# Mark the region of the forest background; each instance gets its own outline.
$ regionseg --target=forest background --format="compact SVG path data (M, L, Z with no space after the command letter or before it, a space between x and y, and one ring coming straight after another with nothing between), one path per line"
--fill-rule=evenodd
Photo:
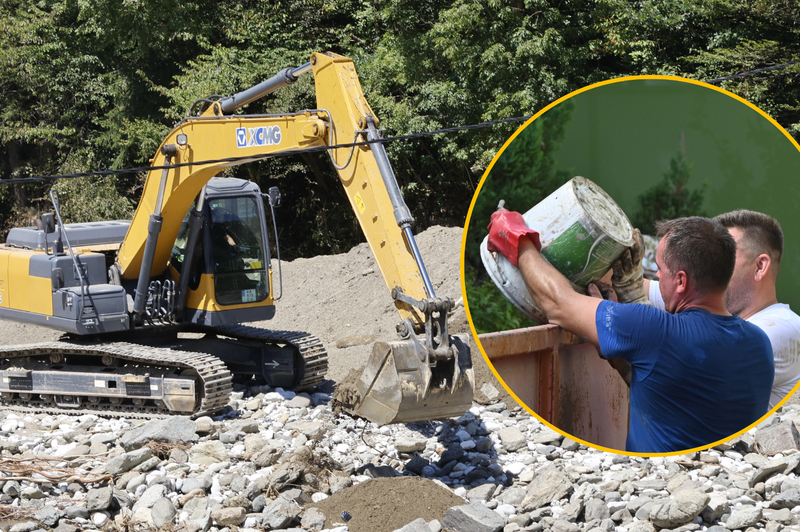
M534 114L558 98L594 82L627 75L661 74L708 80L792 61L800 57L800 6L793 0L434 0L424 2L343 0L204 0L176 3L159 0L6 0L0 4L0 95L0 179L147 166L164 136L197 99L241 91L288 67L306 63L312 51L331 51L353 58L366 96L388 137ZM520 123L388 143L387 150L419 231L434 224L463 226L474 191L494 155ZM286 206L277 211L283 258L343 252L364 239L324 153L269 159L228 170L228 175L251 179L264 189L279 186ZM13 225L29 224L38 213L51 211L47 191L56 186L67 222L130 218L141 194L144 172L0 186L0 240ZM795 138L800 139L800 64L716 83L763 109ZM527 132L525 158L505 163L530 176L523 192L531 205L539 192L566 178L553 168L550 156L562 132L556 116ZM316 107L311 75L245 108L247 113L291 111ZM472 278L468 282L479 286L490 281Z

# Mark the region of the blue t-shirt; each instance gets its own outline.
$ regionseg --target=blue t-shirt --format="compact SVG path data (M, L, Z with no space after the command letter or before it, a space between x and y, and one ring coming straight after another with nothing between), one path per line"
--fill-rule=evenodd
M632 364L630 395L630 420L626 449L631 452L676 452L708 444L732 435L757 420L768 411L774 372L774 360L769 339L761 329L735 316L719 316L700 309L689 309L675 315L646 305L618 303L603 300L596 311L596 322L601 352L605 358L621 357Z

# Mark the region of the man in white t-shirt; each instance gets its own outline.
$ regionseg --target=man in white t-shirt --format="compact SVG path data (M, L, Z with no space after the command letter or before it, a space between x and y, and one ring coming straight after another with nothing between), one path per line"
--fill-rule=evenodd
M800 379L800 316L793 312L788 305L779 303L776 296L776 283L780 268L780 262L783 251L783 233L777 221L765 214L747 210L737 210L717 216L715 220L727 227L737 244L736 261L733 275L726 291L726 302L728 311L760 327L768 336L773 348L775 363L775 375L769 407L773 408L789 394ZM664 307L657 281L645 281L645 289L653 305L660 308Z

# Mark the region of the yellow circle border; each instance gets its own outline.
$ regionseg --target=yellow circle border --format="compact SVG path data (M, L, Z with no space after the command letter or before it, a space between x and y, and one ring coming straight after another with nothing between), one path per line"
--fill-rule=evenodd
M461 287L465 310L472 335L484 359L495 378L523 409L545 425L567 438L594 449L627 456L654 457L678 456L706 450L738 437L756 427L777 411L800 387L800 380L793 388L778 404L757 420L734 434L711 443L680 451L655 453L631 452L601 446L575 437L569 434L545 420L522 401L517 396L499 375L484 350L474 326L468 302L465 279L465 255L468 228L476 201L486 180L499 157L524 129L545 113L559 104L579 94L602 86L629 81L662 80L688 83L716 91L742 103L754 110L776 127L792 144L800 153L800 144L775 120L749 101L720 87L708 83L679 76L653 75L642 75L638 76L625 76L595 83L574 91L552 102L532 116L515 131L497 152L483 174L474 194L466 217L462 239L460 266Z

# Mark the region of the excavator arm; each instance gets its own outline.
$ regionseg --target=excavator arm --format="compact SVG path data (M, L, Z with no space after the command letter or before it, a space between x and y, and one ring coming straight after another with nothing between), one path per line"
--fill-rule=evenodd
M172 247L186 213L210 179L224 168L284 153L339 144L366 143L329 150L330 158L400 314L399 340L376 343L366 369L353 385L337 390L337 400L346 409L380 423L423 420L460 415L471 406L474 380L466 337L448 335L447 316L454 302L436 296L411 230L413 218L402 196L378 132L379 121L364 98L352 60L332 53L314 53L307 65L288 69L254 87L228 98L213 101L200 116L187 117L165 138L145 185L143 195L117 256L117 268L122 279L137 282L133 313L142 315L150 279L166 271ZM314 74L318 109L271 115L232 115L236 109L295 80L310 69Z

